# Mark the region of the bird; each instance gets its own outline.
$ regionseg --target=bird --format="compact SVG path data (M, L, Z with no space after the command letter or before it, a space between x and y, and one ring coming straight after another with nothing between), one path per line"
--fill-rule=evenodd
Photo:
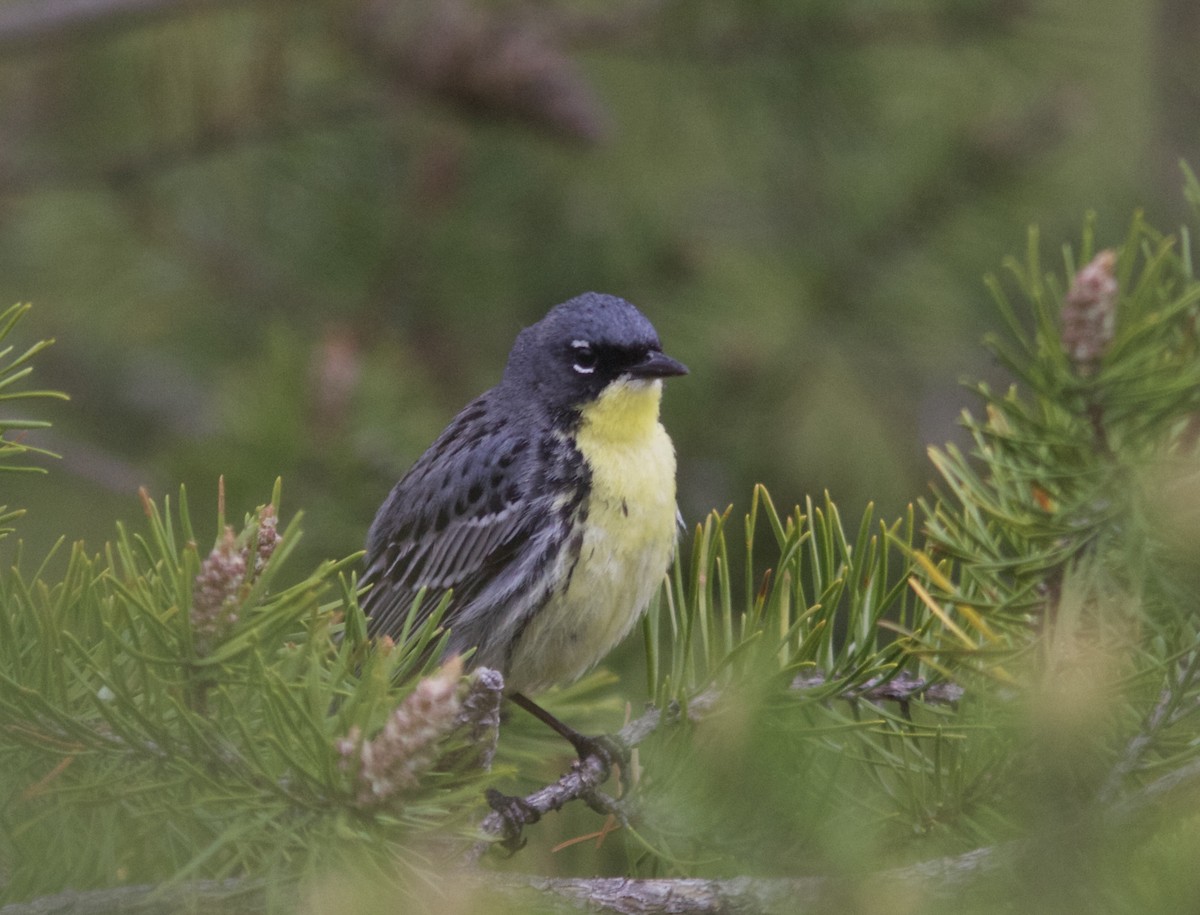
M664 378L688 374L684 364L665 354L654 326L632 303L612 295L587 292L560 304L517 335L499 382L465 406L395 485L378 510L367 536L363 604L369 635L397 638L424 622L447 590L452 594L441 623L449 629L446 655L469 656L468 667L489 667L503 674L506 697L570 740L581 757L598 750L595 742L554 717L529 697L553 686L572 682L593 667L625 637L645 611L672 562L681 522L676 499L675 449L659 418Z

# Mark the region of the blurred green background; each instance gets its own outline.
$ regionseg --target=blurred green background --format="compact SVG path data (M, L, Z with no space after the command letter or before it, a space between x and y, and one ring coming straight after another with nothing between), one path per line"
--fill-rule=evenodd
M306 509L305 563L359 549L375 508L397 478L467 400L497 380L514 334L558 302L590 288L622 295L642 307L692 375L669 385L664 411L680 455L680 500L688 522L732 501L744 508L753 482L766 482L779 505L828 489L850 517L870 499L888 516L927 490L926 445L954 437L957 413L968 401L959 377L994 374L976 341L996 321L980 277L1024 247L1027 224L1039 223L1049 258L1095 209L1101 245L1119 240L1135 206L1168 231L1181 219L1179 157L1197 158L1200 15L1193 0L635 0L592 2L95 0L88 3L0 2L0 301L35 304L23 334L58 339L38 368L37 384L69 391L72 402L45 406L55 428L35 441L63 454L49 475L12 481L3 501L31 508L20 533L37 554L62 533L100 546L117 519L137 516L139 484L158 496L187 484L201 531L213 529L216 476L224 473L232 515L267 500L275 476L284 477L284 514Z

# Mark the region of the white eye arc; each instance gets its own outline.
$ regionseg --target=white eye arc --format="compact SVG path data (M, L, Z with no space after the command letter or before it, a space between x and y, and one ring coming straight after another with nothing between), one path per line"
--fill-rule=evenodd
M577 373L585 375L594 373L596 369L598 358L590 344L584 340L576 340L571 343L571 347L575 352L575 360L573 367Z

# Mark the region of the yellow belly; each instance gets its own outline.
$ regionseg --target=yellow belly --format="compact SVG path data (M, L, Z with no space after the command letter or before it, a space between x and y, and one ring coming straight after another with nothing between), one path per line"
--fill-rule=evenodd
M591 485L581 550L567 590L554 596L528 625L513 653L508 673L508 688L515 691L532 692L576 679L603 658L632 628L660 585L674 552L677 534L674 447L658 419L661 381L616 382L583 411L577 445L590 467Z

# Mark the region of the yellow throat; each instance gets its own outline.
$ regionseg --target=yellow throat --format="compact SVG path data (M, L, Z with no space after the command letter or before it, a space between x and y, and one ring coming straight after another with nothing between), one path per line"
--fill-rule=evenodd
M641 615L661 583L672 558L677 537L674 447L659 420L662 380L626 379L611 383L596 400L583 407L576 445L588 464L591 480L579 554L567 590L554 598L529 625L514 652L508 688L534 692L552 683L574 680L604 657L628 632Z

